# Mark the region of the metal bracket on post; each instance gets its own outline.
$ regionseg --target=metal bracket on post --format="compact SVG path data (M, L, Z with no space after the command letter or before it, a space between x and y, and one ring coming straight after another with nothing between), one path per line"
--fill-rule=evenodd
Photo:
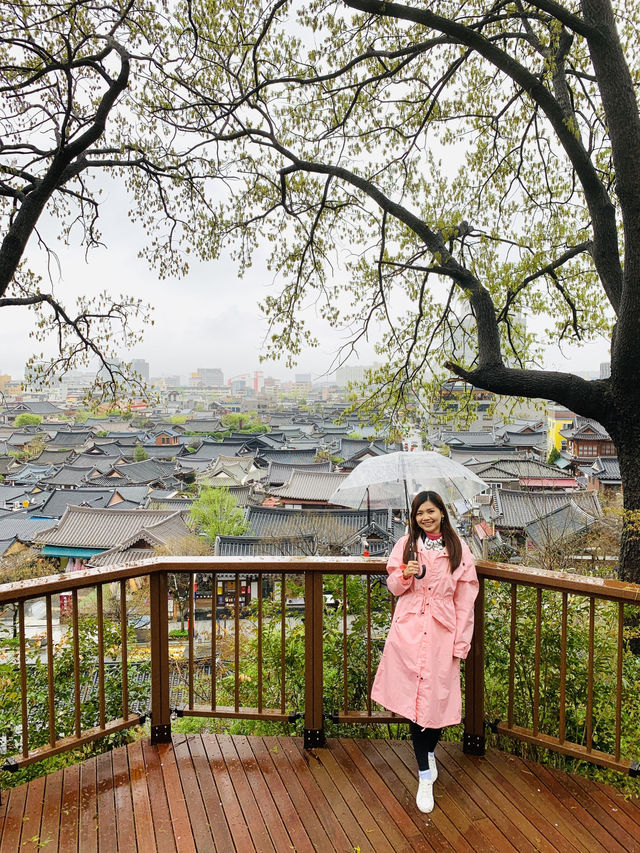
M630 763L629 772L629 776L634 777L640 777L640 762L633 759Z
M326 739L324 729L304 729L304 749L311 749L326 747Z
M162 743L167 743L171 742L171 725L169 724L151 726L151 744L154 745Z
M480 735L468 733L464 733L463 740L463 752L470 755L483 756L486 751L484 735Z

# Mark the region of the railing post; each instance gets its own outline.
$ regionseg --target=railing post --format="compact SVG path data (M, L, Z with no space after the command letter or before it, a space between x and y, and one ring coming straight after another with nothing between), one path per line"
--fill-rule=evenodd
M169 693L168 616L168 577L165 571L150 574L150 617L151 641L151 744L171 742L171 723Z
M326 746L323 716L323 572L307 570L305 574L305 709L304 748L308 749Z
M465 662L465 717L463 743L463 752L474 755L485 755L484 718L484 579L479 577L479 589L475 604L474 633L469 654Z

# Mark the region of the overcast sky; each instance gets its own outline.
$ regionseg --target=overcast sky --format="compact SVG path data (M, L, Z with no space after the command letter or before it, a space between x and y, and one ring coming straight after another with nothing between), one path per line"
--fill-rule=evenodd
M56 296L69 303L73 294L106 289L116 295L125 292L154 304L154 326L146 329L144 342L122 356L123 360L143 357L149 362L151 376L175 374L185 376L200 367L220 367L227 378L259 369L267 374L286 379L296 373L311 373L314 379L326 373L343 338L320 323L311 309L307 321L316 331L323 345L302 353L296 370L290 371L281 363L258 363L267 326L258 309L258 303L272 288L272 276L265 268L265 258L258 253L245 279L239 280L233 263L227 259L205 265L195 265L186 279L174 281L159 281L157 276L137 254L144 237L128 220L126 202L113 186L104 193L101 209L101 230L107 247L92 251L87 262L83 251L77 245L67 246L55 241L55 223L44 221L40 231L54 247L60 261L60 271L53 269ZM22 377L26 360L35 348L28 335L33 325L33 313L23 308L4 308L0 313L0 372ZM608 360L607 343L603 341L582 349L568 347L563 355L556 347L549 351L547 369L598 372L600 362ZM350 364L371 364L376 358L371 342L359 347L358 357L351 356ZM30 257L38 256L33 237L28 249Z

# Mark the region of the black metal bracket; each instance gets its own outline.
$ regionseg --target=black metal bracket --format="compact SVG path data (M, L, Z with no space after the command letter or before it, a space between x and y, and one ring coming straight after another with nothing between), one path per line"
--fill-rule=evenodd
M172 716L176 718L182 718L184 715L184 709L174 708L171 711Z
M151 717L149 713L144 713L139 716L139 719L138 724L142 726L146 723L147 719Z
M299 712L294 712L290 713L288 718L288 722L293 723L297 721L299 719L303 717L303 714Z
M324 729L304 729L304 749L311 749L326 747L326 739Z
M19 764L16 759L11 757L6 759L1 768L4 772L5 771L13 773L19 771Z
M171 725L168 724L151 726L151 743L152 745L171 742Z
M340 724L339 712L334 712L332 713L323 713L323 718L329 720L335 724Z
M483 756L486 751L485 739L484 735L476 735L468 733L464 733L463 738L463 752L470 755Z
M629 776L634 777L640 777L640 762L633 759L630 763L629 772Z
M498 726L501 721L497 718L492 721L484 721L485 728L490 730L494 734L498 734Z

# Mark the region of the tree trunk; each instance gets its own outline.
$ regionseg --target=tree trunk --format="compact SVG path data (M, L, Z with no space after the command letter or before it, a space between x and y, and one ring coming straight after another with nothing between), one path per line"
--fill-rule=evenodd
M609 431L617 449L623 489L623 527L620 546L620 559L618 573L619 579L627 582L640 583L640 421L638 416L640 402L622 405L615 414L615 426L610 426Z

